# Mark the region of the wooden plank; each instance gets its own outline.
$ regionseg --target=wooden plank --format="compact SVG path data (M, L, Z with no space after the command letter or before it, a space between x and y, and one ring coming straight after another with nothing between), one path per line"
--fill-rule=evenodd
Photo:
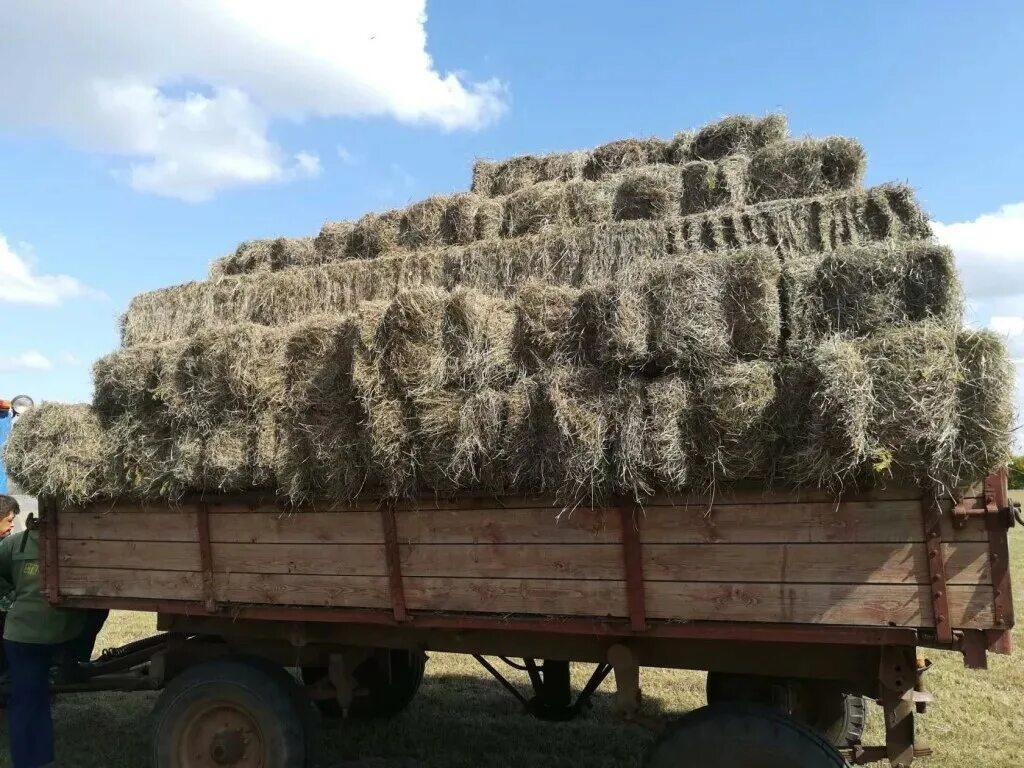
M625 578L620 544L535 545L525 544L458 544L454 545L404 544L400 546L403 576L436 577L458 576L488 578L528 578L621 580Z
M59 519L59 534L61 538L77 539L164 542L197 542L196 514L192 512L154 511L143 514L117 511L100 513L88 512L62 512Z
M78 567L176 571L199 571L201 567L199 550L196 544L183 542L115 541L103 541L84 539L62 539L60 560L63 565Z
M198 601L202 595L202 573L175 571L66 567L61 569L61 580L60 591L62 595L77 596L98 596L114 598L142 598Z
M929 584L924 544L827 544L750 544L742 545L720 544L649 544L644 547L644 577L650 581L683 581L797 583L838 583ZM951 573L956 574L951 583L989 583L990 576L984 544L969 543L946 545L945 550Z
M542 615L622 617L627 615L625 582L572 580L522 579L422 578L408 577L404 580L407 605L410 610L456 611L513 614L520 613Z
M383 547L379 544L301 544L289 543L273 544L215 543L214 550L215 572L226 573L335 575L340 576L382 576L386 574Z
M383 537L379 511L300 512L282 513L278 510L259 512L231 512L215 511L211 508L210 522L211 530L211 540L215 543L233 542L240 543L316 543L353 544L382 543Z
M353 576L343 577L315 575L222 573L215 575L218 598L223 601L262 605L300 605L357 608L391 608L386 577L364 576Z
M396 513L397 531L399 543L450 544L502 544L511 543L534 544L577 544L620 543L620 531L617 510L577 509L570 514L549 508L523 508L497 511L478 509L454 511L400 511Z
M919 501L890 501L886 502L806 503L767 507L746 505L704 507L648 508L641 534L644 543L761 543L826 543L910 543L924 540ZM952 541L985 541L983 525L971 525L960 531L954 531L950 515L944 515L943 538Z
M670 620L706 620L925 627L933 626L931 603L927 585L837 585L803 584L798 585L672 582L650 582L647 587L649 617ZM991 626L990 587L956 586L948 589L951 618L954 628L983 628Z

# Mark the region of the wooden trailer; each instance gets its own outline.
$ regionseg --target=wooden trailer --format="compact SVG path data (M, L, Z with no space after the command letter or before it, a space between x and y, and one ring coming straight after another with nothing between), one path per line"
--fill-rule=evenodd
M820 766L883 761L905 766L930 750L914 740L913 718L927 703L919 646L960 649L969 667L984 667L987 652L1009 653L1013 615L1008 566L1007 530L1015 521L1002 472L979 488L951 498L905 487L840 498L821 492L734 492L711 497L657 498L604 508L561 509L544 498L437 499L289 510L265 498L210 497L168 506L105 504L70 509L42 499L38 524L47 595L55 605L157 611L163 635L103 659L90 674L96 687L164 687L153 752L158 766L243 765L260 749L260 765L301 765L312 745L289 742L291 752L272 752L283 738L251 737L274 727L251 701L238 703L233 727L210 728L198 702L220 696L241 675L261 675L300 712L307 694L326 711L389 714L406 704L419 682L426 650L472 653L536 715L558 719L573 716L605 676L614 673L622 715L642 719L638 668L652 666L709 670L709 709L688 716L657 743L648 765L675 765L679 754L708 755L702 766L744 766L744 754L777 755L779 765ZM887 744L875 748L857 743L859 697L879 701L885 712ZM521 657L537 695L527 701L487 657ZM567 662L592 662L595 672L575 705L570 699ZM283 681L282 666L303 668L304 686ZM709 722L734 734L725 741ZM188 762L201 751L210 762ZM706 743L717 732L718 748Z

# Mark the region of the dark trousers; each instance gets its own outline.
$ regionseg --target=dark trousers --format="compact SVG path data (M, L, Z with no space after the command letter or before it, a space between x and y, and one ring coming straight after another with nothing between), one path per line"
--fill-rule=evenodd
M53 655L61 646L23 643L5 640L4 645L8 662L11 687L7 710L9 728L10 750L13 768L40 768L54 762L53 725L50 707L49 676Z

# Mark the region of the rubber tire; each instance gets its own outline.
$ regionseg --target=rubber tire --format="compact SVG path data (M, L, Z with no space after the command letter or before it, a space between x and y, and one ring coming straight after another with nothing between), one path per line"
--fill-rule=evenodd
M384 719L394 717L405 709L415 696L423 680L427 656L419 652L396 649L390 649L391 675L390 681L376 659L369 659L357 668L355 673L359 687L367 689L368 695L356 695L349 709L348 716L357 719ZM341 706L334 700L319 700L314 703L326 719L337 719L344 716ZM314 684L327 676L327 669L322 667L305 667L301 670L303 683Z
M652 747L644 763L644 768L688 768L693 765L702 768L846 768L847 764L839 752L819 734L807 726L770 708L754 704L733 703L710 705L687 714L669 726Z
M264 735L266 746L264 761L266 768L291 768L307 765L306 742L307 735L302 713L296 706L294 697L280 676L270 672L262 665L246 659L230 659L201 663L189 668L173 679L162 692L152 712L152 730L151 751L153 768L181 768L175 757L174 733L176 720L183 716L191 705L206 698L233 701L244 707L258 724Z
M240 661L254 665L274 678L287 690L295 708L300 714L303 723L306 754L306 762L302 768L314 768L321 744L322 720L321 712L307 694L302 684L292 672L264 658L246 655L246 656L233 657Z
M867 715L867 704L863 697L843 694L838 686L830 685L828 681L775 679L761 676L709 672L707 676L706 692L708 704L749 702L775 708L772 693L773 686L794 682L812 687L814 717L808 717L803 713L785 712L821 733L835 746L841 748L860 744L866 729Z

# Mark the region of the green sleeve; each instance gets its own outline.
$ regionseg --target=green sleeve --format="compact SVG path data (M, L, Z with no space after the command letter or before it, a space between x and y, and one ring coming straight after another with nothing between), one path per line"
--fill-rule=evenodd
M13 581L12 568L13 562L12 558L13 546L13 540L16 536L10 535L0 541L0 594L13 587L10 586Z

